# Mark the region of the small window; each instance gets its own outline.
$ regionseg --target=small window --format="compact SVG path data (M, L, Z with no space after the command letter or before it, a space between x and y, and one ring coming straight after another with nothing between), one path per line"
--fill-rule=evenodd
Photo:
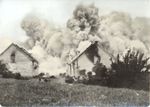
M15 60L16 54L17 53L13 52L11 54L11 63L15 63L16 61Z
M35 71L38 67L38 62L37 64L34 60L32 63L33 64L33 68Z

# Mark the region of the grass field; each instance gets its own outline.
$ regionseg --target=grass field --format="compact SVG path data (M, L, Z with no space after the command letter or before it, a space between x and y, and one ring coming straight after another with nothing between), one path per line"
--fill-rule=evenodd
M68 85L70 84L63 84L60 82L56 82L52 81L45 83L47 82L38 82L40 81L34 79L30 80L22 80L8 79L4 79L0 78L0 104L6 106L23 106L27 105L28 106L40 106L49 105L53 106L57 105L57 106L61 105L72 106L74 105L79 106L77 105L86 106L84 105L99 106L148 106L149 104L149 92L147 91L139 90L135 90L119 88L111 88L99 86L86 85L80 84Z

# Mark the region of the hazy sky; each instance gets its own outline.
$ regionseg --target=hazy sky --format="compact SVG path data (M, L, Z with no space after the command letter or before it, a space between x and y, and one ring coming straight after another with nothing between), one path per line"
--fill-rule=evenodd
M146 17L150 17L150 0L0 0L0 37L4 36L15 37L17 36L18 39L24 39L25 35L24 31L20 29L20 23L23 17L27 14L33 12L31 13L36 13L47 19L55 24L63 26L66 22L68 19L68 18L72 16L72 12L76 6L77 5L81 3L83 4L87 4L94 3L97 7L101 9L100 12L101 13L102 11L107 12L115 10L118 11L128 12L131 16L135 17L137 16Z

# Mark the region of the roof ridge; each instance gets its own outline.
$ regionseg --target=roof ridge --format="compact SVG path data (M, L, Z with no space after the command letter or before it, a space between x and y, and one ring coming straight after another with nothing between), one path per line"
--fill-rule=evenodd
M72 59L69 64L73 63L76 59L82 55L89 47L95 43L94 41L94 43L90 42L91 43L85 50L81 52ZM100 48L111 57L114 59L114 56L109 53L111 52L109 52L105 49L98 43L97 47L98 46Z
M1 55L6 51L13 45L19 49L29 57L27 58L31 58L30 59L35 61L38 62L27 50L22 47L21 47L14 43L11 43L0 55Z
M85 52L91 45L92 45L94 44L90 42L90 45L81 52L74 57L70 62L69 64L71 64L73 62Z
M37 62L39 62L30 54L32 53L29 53L26 49L22 47L17 45L18 44L12 43L15 45L25 53L29 56L27 57L29 57Z

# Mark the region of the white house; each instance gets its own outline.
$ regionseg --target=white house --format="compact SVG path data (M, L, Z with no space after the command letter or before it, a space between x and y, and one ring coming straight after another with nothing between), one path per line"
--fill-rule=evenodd
M23 76L31 76L37 73L36 70L37 72L38 66L38 61L33 57L32 57L30 53L29 53L24 49L13 43L11 45L0 54L0 60L1 60L8 65L8 69L13 72L16 73L14 72L18 72Z
M76 76L76 77L82 74L81 73L80 71L84 71L87 72L92 71L92 69L97 62L99 61L105 65L105 66L109 67L111 63L110 59L111 55L107 52L106 51L108 50L104 50L98 43L99 42L90 43L92 42L88 43L89 44L85 45L83 50L81 51L74 57L72 59L68 64L67 70L67 74L71 76Z

